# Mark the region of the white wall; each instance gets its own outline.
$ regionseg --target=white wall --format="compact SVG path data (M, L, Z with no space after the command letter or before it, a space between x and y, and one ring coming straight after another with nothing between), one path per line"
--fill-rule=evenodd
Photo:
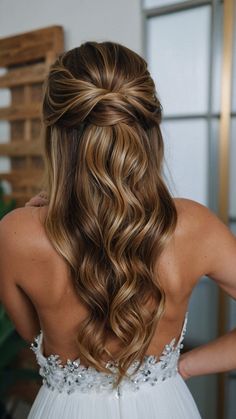
M82 42L89 40L95 40L99 41L108 40L115 41L123 44L141 54L141 0L35 0L0 0L0 37L3 37L56 24L63 25L65 32L65 48L69 49L77 46Z

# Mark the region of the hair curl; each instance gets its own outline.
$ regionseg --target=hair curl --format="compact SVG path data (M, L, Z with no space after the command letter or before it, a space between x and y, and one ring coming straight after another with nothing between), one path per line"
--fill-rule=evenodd
M45 126L45 148L46 188L49 198L48 212L44 223L46 232L57 251L63 256L68 264L77 292L90 313L80 326L77 339L80 358L100 371L111 372L103 359L104 354L116 361L118 366L117 386L133 360L139 360L139 368L165 306L165 294L156 277L154 267L158 258L171 236L176 226L177 214L174 202L162 178L162 167L164 148L160 127L162 108L156 94L154 83L147 68L147 62L137 54L126 47L114 42L85 42L80 46L62 54L51 67L45 84L43 106L43 118ZM106 347L107 336L116 337L120 348L115 357Z

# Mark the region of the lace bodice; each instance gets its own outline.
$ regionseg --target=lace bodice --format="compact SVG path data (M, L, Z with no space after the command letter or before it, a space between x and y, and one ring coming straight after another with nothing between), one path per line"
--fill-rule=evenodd
M186 313L181 333L179 340L173 338L170 343L165 345L164 349L159 359L154 355L145 355L143 362L138 371L129 377L138 365L139 361L133 362L128 369L127 374L122 380L118 387L114 391L113 386L115 378L113 374L106 373L98 371L93 367L86 367L81 364L79 358L71 362L69 358L64 366L58 354L54 354L44 357L42 348L43 336L42 329L39 335L35 337L34 342L31 343L31 348L34 352L38 363L40 367L39 372L43 379L43 384L52 390L56 390L60 392L66 392L69 394L78 390L82 392L115 392L116 397L120 397L125 389L136 391L142 386L153 385L177 374L178 370L178 361L186 330L188 313ZM112 371L117 372L117 366L114 361L108 361L106 365Z

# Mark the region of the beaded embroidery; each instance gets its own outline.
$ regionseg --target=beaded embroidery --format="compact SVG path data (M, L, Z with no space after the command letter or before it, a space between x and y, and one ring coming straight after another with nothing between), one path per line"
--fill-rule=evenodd
M68 359L65 365L63 365L58 354L54 354L44 357L42 350L42 344L43 334L42 329L30 346L36 356L37 361L40 367L39 372L43 379L43 384L52 390L56 390L60 392L66 392L70 394L77 390L86 393L93 391L100 392L115 392L115 397L120 397L124 390L128 390L137 391L141 385L154 385L158 382L163 381L177 374L178 370L178 361L181 349L183 348L183 342L186 331L188 313L187 311L180 337L176 344L176 338L172 339L170 343L166 345L159 359L154 355L145 355L143 362L138 371L129 377L138 365L140 361L134 361L127 370L127 374L116 389L113 389L112 385L115 379L115 375L98 371L93 367L86 367L81 364L79 358L74 361ZM117 368L116 363L112 361L108 361L106 365L110 370L116 372Z

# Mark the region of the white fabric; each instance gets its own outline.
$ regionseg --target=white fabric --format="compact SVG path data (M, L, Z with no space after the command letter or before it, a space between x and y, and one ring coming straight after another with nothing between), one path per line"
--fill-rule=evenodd
M40 373L43 378L43 384L39 391L27 419L202 419L193 398L186 384L178 372L178 361L186 329L187 317L187 312L179 340L174 339L166 345L159 359L151 355L146 356L140 369L133 376L123 379L117 390L112 388L113 374L105 374L97 371L92 367L87 368L81 365L79 358L74 361L67 360L67 364L63 366L58 355L52 355L46 358L43 354L43 331L38 335L30 346L35 353L40 369ZM137 363L137 362L128 369L130 375ZM115 364L108 363L112 371L115 371Z

